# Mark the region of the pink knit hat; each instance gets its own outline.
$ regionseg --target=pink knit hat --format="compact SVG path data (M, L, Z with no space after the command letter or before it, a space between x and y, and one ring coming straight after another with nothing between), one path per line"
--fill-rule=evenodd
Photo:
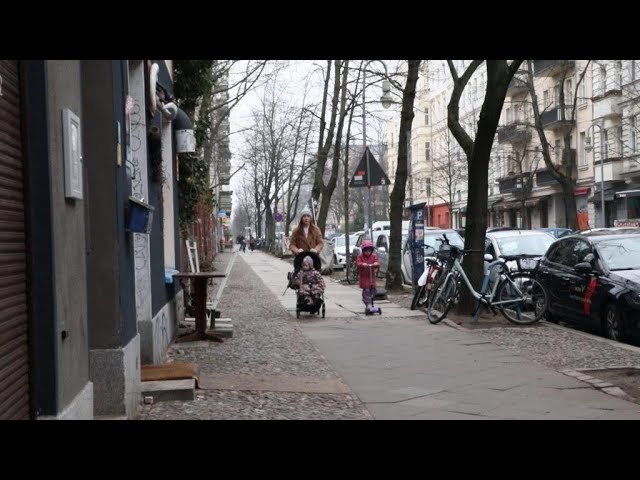
M302 263L305 264L305 263L310 265L311 269L312 268L314 267L314 263L312 258L309 256L305 256Z

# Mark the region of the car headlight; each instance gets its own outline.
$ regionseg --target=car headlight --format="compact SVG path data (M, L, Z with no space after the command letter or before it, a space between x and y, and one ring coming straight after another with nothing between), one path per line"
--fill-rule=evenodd
M625 296L626 299L629 304L635 307L640 308L640 292L634 291L630 291L632 292L628 292Z

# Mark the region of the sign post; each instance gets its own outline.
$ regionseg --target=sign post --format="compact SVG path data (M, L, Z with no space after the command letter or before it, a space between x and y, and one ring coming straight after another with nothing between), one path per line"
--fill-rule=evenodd
M367 146L363 155L349 183L349 188L356 188L367 187L370 195L371 187L387 185L391 182L386 174ZM367 202L369 223L369 237L373 242L372 226L373 222L371 211L371 201Z

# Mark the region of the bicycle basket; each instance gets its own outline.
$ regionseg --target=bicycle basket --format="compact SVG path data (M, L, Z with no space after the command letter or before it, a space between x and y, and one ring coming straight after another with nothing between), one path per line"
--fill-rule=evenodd
M517 260L518 270L522 272L522 271L527 272L533 272L537 271L539 265L540 259L538 258L519 258Z
M446 260L451 258L452 250L452 249L450 245L441 245L438 251L438 257L441 259Z

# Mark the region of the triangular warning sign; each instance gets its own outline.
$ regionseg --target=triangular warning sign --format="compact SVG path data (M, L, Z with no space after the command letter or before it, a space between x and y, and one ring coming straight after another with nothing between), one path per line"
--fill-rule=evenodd
M380 165L367 147L355 171L350 180L349 187L353 188L381 186L390 184L389 178L387 176Z

